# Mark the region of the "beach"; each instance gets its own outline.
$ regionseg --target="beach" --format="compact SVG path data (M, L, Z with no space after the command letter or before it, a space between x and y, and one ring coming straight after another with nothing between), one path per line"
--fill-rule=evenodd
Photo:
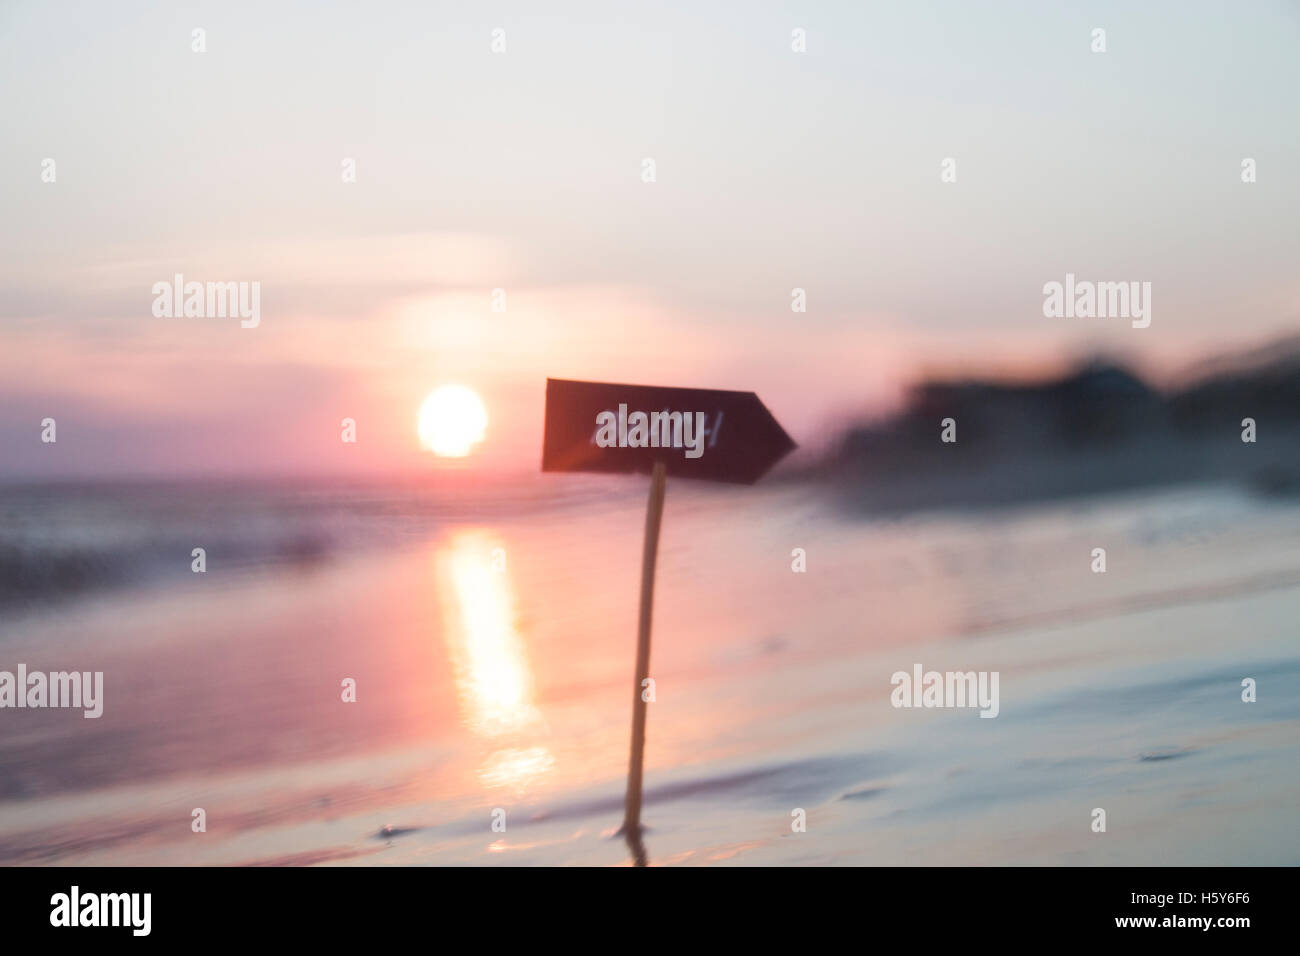
M1296 816L1300 736L1300 551L1300 506L1224 488L1192 487L1001 509L862 516L814 481L739 490L668 481L655 600L643 822L651 865L1294 865L1300 861ZM0 726L0 864L111 865L628 865L629 852L618 834L626 781L645 479L533 477L471 497L438 491L275 488L50 489L0 491L1 539L27 588L0 607L0 669L103 671L103 716L89 720L78 710L10 710ZM999 712L892 707L891 674L925 670L999 673ZM69 554L86 586L67 594ZM191 548L206 545L206 571L191 571ZM1107 571L1093 572L1096 547L1106 548ZM1093 809L1105 809L1106 832L1093 832ZM64 582L56 595L38 594L41 580ZM1257 700L1242 701L1245 678L1256 681ZM65 569L43 577L42 560Z

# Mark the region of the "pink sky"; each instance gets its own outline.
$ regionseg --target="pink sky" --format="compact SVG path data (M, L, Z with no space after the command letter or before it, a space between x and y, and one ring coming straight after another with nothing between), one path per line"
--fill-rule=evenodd
M806 16L759 1L740 19L722 9L667 3L632 21L602 4L566 1L546 15L507 2L489 16L474 4L396 5L358 15L350 5L320 2L310 16L241 0L205 8L206 52L192 51L189 15L145 2L87 6L69 23L59 5L14 0L0 16L0 79L8 106L0 147L0 477L202 474L423 474L435 465L416 443L415 414L427 393L450 381L477 389L489 409L489 432L474 462L494 472L537 468L546 376L755 390L805 451L818 449L847 420L888 409L906 382L929 373L1045 374L1098 350L1159 378L1223 350L1256 346L1300 327L1300 197L1294 95L1300 84L1295 12L1282 5L1239 18L1208 2L1108 6L1109 51L1090 52L1091 19L1063 5L1021 4L1010 17L986 16L965 2L876 7L834 2ZM1070 272L1088 280L1152 282L1153 324L1044 318L1041 287ZM260 281L262 322L152 316L152 286L179 272L194 281ZM343 417L358 421L356 445L338 440ZM58 443L39 442L44 417L58 421ZM1240 181L1242 157L1258 161L1257 182ZM806 28L807 52L791 51L791 28ZM489 39L502 22L510 45L494 54ZM793 288L807 290L807 312L790 311ZM507 312L492 312L492 289L506 289ZM955 159L956 182L940 180L944 159ZM645 159L655 159L656 181L642 180Z

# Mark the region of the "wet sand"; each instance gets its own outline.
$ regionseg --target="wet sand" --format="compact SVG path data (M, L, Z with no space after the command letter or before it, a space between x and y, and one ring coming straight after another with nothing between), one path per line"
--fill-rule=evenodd
M868 520L846 514L810 486L734 492L669 483L657 586L646 773L645 842L651 864L1294 864L1300 861L1296 799L1300 746L1300 650L1293 628L1300 606L1300 508L1197 489L971 515ZM225 567L217 554L204 575L111 589L5 620L0 631L0 667L105 671L105 716L86 721L77 710L0 712L0 864L625 864L630 858L617 830L625 784L643 500L631 494L602 498L596 506L436 521L390 546L344 550L312 564ZM1000 671L1000 714L891 708L889 675L919 663L929 670ZM1241 702L1241 678L1256 678L1259 701ZM1107 547L1108 572L1092 574L1090 553ZM1090 831L1092 808L1107 809L1107 833ZM792 548L807 550L807 573L791 572ZM191 832L193 808L206 811L207 832ZM341 701L343 678L356 680L356 703ZM791 832L794 809L806 810L807 832ZM505 810L506 832L491 829L496 809Z

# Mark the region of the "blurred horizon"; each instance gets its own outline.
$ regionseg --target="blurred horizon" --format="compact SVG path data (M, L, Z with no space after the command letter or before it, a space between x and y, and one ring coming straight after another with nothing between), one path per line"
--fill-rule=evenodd
M1279 400L1277 381L1262 381L1281 369L1288 383L1300 361L1300 336L1288 336L1241 349L1212 353L1174 369L1155 375L1113 353L1082 351L1042 365L1027 367L958 364L917 366L913 377L899 380L895 395L873 405L862 405L857 414L843 412L813 424L789 459L775 467L773 478L807 477L835 467L847 443L864 429L894 427L919 415L917 397L934 388L986 387L1022 390L1029 401L1037 390L1049 392L1093 369L1115 369L1132 375L1153 394L1170 398L1227 380L1251 398L1242 408L1263 402L1273 405ZM91 473L74 462L66 468L0 469L0 486L19 487L49 481L64 485L168 484L174 482L221 485L258 482L270 485L299 482L326 487L336 484L418 489L434 478L443 491L498 490L528 479L558 487L574 481L574 476L543 475L539 467L544 400L538 405L535 441L537 455L533 461L510 459L488 470L479 466L483 451L476 450L466 457L444 458L419 448L404 466L348 468L336 454L321 468L302 467L222 468L108 468ZM621 476L585 476L582 482L617 488ZM1288 431L1297 423L1295 414L1273 421ZM482 443L492 459L493 440Z

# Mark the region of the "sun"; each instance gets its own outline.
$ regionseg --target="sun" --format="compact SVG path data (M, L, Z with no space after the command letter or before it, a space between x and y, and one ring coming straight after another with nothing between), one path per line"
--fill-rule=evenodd
M432 392L424 401L418 414L418 432L421 445L440 457L466 457L473 446L483 440L487 423L487 413L482 401L474 391L462 385L444 385Z

